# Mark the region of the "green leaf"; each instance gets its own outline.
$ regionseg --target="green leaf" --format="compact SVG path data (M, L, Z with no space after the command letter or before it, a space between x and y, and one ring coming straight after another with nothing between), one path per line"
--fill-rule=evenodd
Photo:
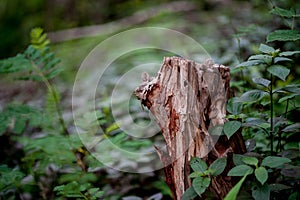
M264 61L262 60L251 60L249 61L243 62L233 68L235 69L247 67L250 67L264 63Z
M256 179L263 185L267 180L268 178L268 174L267 170L263 167L262 166L260 167L254 170L256 171L254 172L255 174Z
M224 126L223 130L228 139L230 139L231 136L238 131L241 126L242 123L238 121L229 121L225 123Z
M252 197L256 200L266 200L270 199L270 189L268 184L267 184L260 186L256 186L252 187Z
M232 114L235 115L237 115L241 113L242 109L242 103L237 101L239 99L238 97L234 97L234 98L229 99L227 106L227 111Z
M239 165L233 168L228 172L228 176L241 176L248 175L253 173L253 171L252 167L251 167L247 165Z
M269 187L270 187L270 191L278 191L287 189L291 189L292 187L278 183L273 183L275 184L270 184Z
M244 157L246 156L238 154L233 154L233 161L235 165L243 165L244 163L242 160L243 156Z
M249 157L247 156L246 158L246 156L242 158L242 161L246 164L250 165L257 166L258 162L258 159L254 157Z
M279 99L278 102L279 103L281 103L289 99L293 99L295 97L299 95L300 94L291 94L286 96L285 96Z
M293 193L288 197L288 200L298 200L298 198L300 194L300 192L298 191Z
M181 198L181 200L190 200L198 196L197 195L197 194L193 187L191 187L187 189L184 193Z
M274 63L282 62L287 61L291 62L292 61L294 60L284 57L275 57L274 59Z
M288 10L277 7L274 7L270 12L273 14L278 15L282 17L291 18L296 16L296 14L294 10L292 9Z
M241 187L247 176L247 174L245 174L242 178L229 192L225 197L224 200L235 200L238 194Z
M281 157L271 156L269 156L265 158L262 161L261 166L266 166L271 168L275 168L280 166L286 163L291 162L291 160L287 158Z
M254 83L259 84L257 85L261 85L265 87L268 87L271 81L260 77L257 77L252 79Z
M196 171L192 172L189 176L189 178L195 178L200 177L204 175L204 173L199 171Z
M281 131L285 132L299 132L300 130L300 123L297 123L290 125L286 127Z
M284 81L285 81L287 76L289 75L290 71L289 69L283 66L279 65L274 65L270 67L266 70L275 76L279 78Z
M247 92L246 92L240 97L238 101L241 102L254 102L258 101L264 97L269 95L268 93L262 90L254 89L256 90L251 90Z
M269 65L270 64L272 63L272 56L268 55L260 54L256 55L254 55L249 57L248 60L261 60L265 63Z
M275 50L274 48L264 44L260 44L259 51L264 52L262 53L270 54L276 51Z
M210 129L208 131L210 135L212 135L217 136L215 135L219 136L222 135L223 131L223 125L216 125L208 128Z
M295 30L277 30L273 32L272 32L267 35L267 42L280 41L295 41L300 39L300 34Z
M191 167L196 173L197 171L203 173L207 170L207 165L202 159L197 157L193 157L190 162Z
M207 188L210 184L210 180L211 181L209 177L200 177L193 179L192 184L194 190L200 197L202 193L204 193Z
M287 52L283 52L279 53L279 56L292 56L292 55L300 53L300 51L285 51Z
M225 158L219 158L213 162L209 167L210 172L211 170L211 175L214 176L216 176L220 174L224 171L225 168L227 163L227 159Z

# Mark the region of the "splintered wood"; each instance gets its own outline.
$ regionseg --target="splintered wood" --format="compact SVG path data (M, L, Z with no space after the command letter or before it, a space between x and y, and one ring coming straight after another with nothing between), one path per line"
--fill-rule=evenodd
M224 135L220 136L221 131L217 131L219 126L225 123L226 110L226 106L229 95L230 72L228 67L221 65L213 64L211 60L199 65L193 61L177 57L165 57L163 64L156 77L151 77L147 74L142 75L142 84L136 89L135 94L141 102L144 105L151 111L160 127L166 143L166 147L157 147L156 150L163 164L166 177L166 181L172 191L174 199L180 199L185 190L191 186L191 181L188 177L190 173L190 166L189 162L192 157L200 157L209 165L216 159L222 157L228 157L227 167L224 173L213 179L209 188L216 198L223 198L236 182L226 175L230 166L232 166L231 158L233 153L241 153L245 151L243 140L240 134L235 134L229 141Z

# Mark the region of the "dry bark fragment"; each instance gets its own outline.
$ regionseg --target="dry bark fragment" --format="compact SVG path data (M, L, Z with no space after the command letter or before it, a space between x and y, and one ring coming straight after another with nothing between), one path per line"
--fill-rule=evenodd
M223 198L232 187L235 181L226 176L228 170L232 165L231 157L233 153L240 153L245 152L243 139L239 133L234 135L229 141L225 136L219 136L220 132L211 131L214 127L224 124L226 113L226 106L229 95L229 89L230 75L229 68L222 65L213 64L211 60L199 65L193 61L177 57L165 57L163 64L156 77L151 78L145 74L143 76L143 83L136 89L135 93L138 98L152 113L161 129L166 143L166 148L156 148L158 154L165 168L166 181L172 191L174 199L180 199L185 190L191 186L191 181L188 177L190 173L190 167L189 162L192 157L201 157L209 165L218 158L223 157L228 157L227 166L224 173L212 179L209 189L212 191L216 198Z

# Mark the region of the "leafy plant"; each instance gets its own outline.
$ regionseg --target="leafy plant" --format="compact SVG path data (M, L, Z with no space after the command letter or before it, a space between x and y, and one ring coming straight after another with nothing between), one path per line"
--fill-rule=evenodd
M220 175L224 170L226 166L227 161L226 158L220 158L216 160L208 167L206 163L200 158L195 157L191 159L190 164L194 172L193 172L188 176L193 179L192 182L192 187L188 188L183 195L181 199L184 200L188 200L196 197L197 196L201 196L206 190L209 186L211 182L211 178Z

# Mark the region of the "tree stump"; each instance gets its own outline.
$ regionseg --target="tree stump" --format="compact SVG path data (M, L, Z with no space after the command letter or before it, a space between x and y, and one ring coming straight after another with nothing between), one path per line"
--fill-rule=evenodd
M226 174L233 165L232 160L233 153L245 153L245 147L241 133L237 133L228 140L226 136L220 134L222 130L214 128L226 123L226 107L229 96L230 73L229 68L222 65L213 64L211 60L199 65L193 61L177 57L166 57L156 77L150 77L146 73L142 75L142 84L136 89L135 93L138 99L150 110L161 129L166 144L165 148L156 148L158 154L163 165L166 178L166 182L171 189L174 199L180 199L186 189L191 187L191 181L188 177L191 171L189 162L192 157L200 157L209 165L218 158L227 157L227 165L225 171L220 175L212 179L209 189L217 199L223 199L236 182L232 177L227 177Z

